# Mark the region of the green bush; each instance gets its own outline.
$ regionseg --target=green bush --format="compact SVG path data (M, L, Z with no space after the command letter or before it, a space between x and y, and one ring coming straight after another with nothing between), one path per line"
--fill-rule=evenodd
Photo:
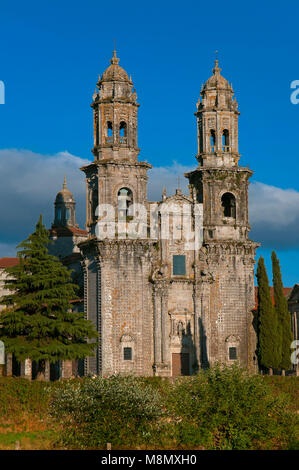
M298 420L294 413L287 411L289 407L289 398L283 394L277 396L271 387L265 383L262 377L248 374L236 365L232 367L222 367L218 365L187 380L178 379L173 386L173 393L169 399L169 407L177 416L177 422L175 426L178 445L186 447L202 446L209 449L263 449L286 448L295 445Z
M65 431L63 439L68 446L78 448L100 448L105 446L107 442L111 442L113 447L135 447L138 443L144 444L153 439L158 427L158 418L163 415L162 402L159 392L142 380L137 378L120 376L114 376L109 378L103 378L99 377L86 379L80 382L74 380L65 382L64 387L55 391L52 397L51 406L51 414L60 420L65 421Z
M217 366L192 377L181 377L175 380L158 377L128 377L116 376L108 378L87 378L64 380L50 383L31 381L20 378L0 377L0 421L4 427L8 418L10 423L18 421L23 412L32 415L33 421L37 415L54 431L52 444L56 448L105 448L107 442L112 442L112 448L146 448L173 449L180 448L231 449L298 449L298 377L262 376L249 375L237 366L230 368ZM60 440L60 433L61 428L63 434Z

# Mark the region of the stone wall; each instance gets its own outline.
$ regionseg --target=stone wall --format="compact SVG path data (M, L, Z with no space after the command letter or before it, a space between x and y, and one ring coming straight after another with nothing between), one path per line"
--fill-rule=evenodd
M99 331L100 349L100 359L98 369L94 365L94 359L89 358L87 373L97 373L105 376L117 373L128 373L138 375L152 375L153 371L152 296L152 287L149 280L152 268L151 261L151 251L148 243L138 240L106 241L99 242L93 241L81 245L85 258L86 270L87 316L95 325ZM132 359L124 360L124 348L132 348ZM97 253L94 258L96 262L96 268L93 260L92 251L96 248Z
M206 263L212 279L204 295L205 301L203 316L203 327L207 340L207 358L210 365L218 361L229 364L233 362L229 357L229 348L234 346L237 350L237 360L242 366L252 370L256 369L255 351L256 347L256 335L253 327L254 293L254 256L255 244L248 242L246 246L232 243L212 244L206 247L207 253Z

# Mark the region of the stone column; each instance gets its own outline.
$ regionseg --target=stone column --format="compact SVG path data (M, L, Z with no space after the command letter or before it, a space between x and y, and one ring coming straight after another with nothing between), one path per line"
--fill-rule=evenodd
M6 355L5 374L7 376L12 376L12 354L8 354Z
M82 271L83 269L84 289L84 316L85 320L88 319L88 296L87 298L88 293L88 289L87 282L88 284L87 274L88 276L87 261L85 257L84 257L81 263ZM84 359L84 376L88 375L88 359L86 356Z
M194 309L194 361L197 365L198 369L201 367L201 363L200 350L201 346L200 341L199 322L201 321L201 316L200 293L200 285L201 284L196 281L195 280L194 287L193 295Z
M23 361L21 361L21 377L26 378L29 380L33 379L32 378L32 363L31 359L26 359Z
M72 360L63 360L61 366L61 378L66 379L68 379L72 377Z
M206 153L208 151L209 147L209 129L207 121L207 116L202 116L202 133L203 145L203 149L202 151ZM200 146L199 149L198 153L200 153Z
M161 299L159 291L155 285L154 288L153 296L154 310L154 364L157 364L161 363Z
M168 293L167 288L164 288L161 292L161 344L162 362L164 363L168 363L169 361L169 326L168 303Z
M210 290L210 285L209 285L212 281L211 279L207 279L202 282L202 291L199 298L201 315L200 317L200 332L199 330L200 338L200 343L201 351L200 349L201 359L201 367L206 369L210 365L209 338L211 337L210 328L210 299L211 295Z
M45 363L45 381L50 381L50 364L49 360L46 360Z
M222 136L220 130L220 124L221 126L220 117L219 115L216 111L216 128L215 133L216 131L216 151L222 151Z
M155 375L164 376L169 376L170 372L169 343L169 328L168 305L168 287L167 282L160 280L162 281L157 281L154 287L154 355L155 353L154 362L154 367Z

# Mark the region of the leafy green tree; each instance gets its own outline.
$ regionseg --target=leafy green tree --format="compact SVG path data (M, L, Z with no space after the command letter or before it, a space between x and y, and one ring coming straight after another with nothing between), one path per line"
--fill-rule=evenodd
M291 328L291 316L288 310L288 306L287 301L284 294L283 287L281 272L279 261L277 257L275 252L273 251L271 256L272 262L273 284L274 292L275 308L277 315L279 328L280 342L281 344L279 368L283 370L287 369L291 367L291 363L290 359L291 351L290 346L293 339Z
M18 265L7 270L11 277L5 283L5 288L9 289L10 293L2 298L0 303L8 307L1 313L0 322L0 339L4 341L7 353L13 353L18 361L24 360L28 358L38 363L38 378L44 378L46 361L53 363L59 360L70 360L82 358L92 355L98 335L91 323L85 319L83 313L75 313L71 311L70 301L76 297L77 286L72 284L70 271L54 256L48 254L49 234L42 222L42 215L35 228L37 229L28 238L17 246L22 249L18 252L19 261ZM94 342L87 342L92 338Z
M113 449L125 445L135 449L136 445L142 445L156 439L160 443L162 429L161 424L161 419L165 418L165 404L163 407L163 396L141 377L115 375L108 378L97 377L87 379L83 381L69 381L54 392L49 409L51 414L64 423L63 442L73 448L103 448L107 442L112 443Z
M278 321L275 309L272 301L267 273L263 257L260 256L257 267L258 297L258 344L257 353L259 360L260 366L269 369L271 374L273 368L278 368L281 354L281 347L280 336L278 328Z
M206 371L201 370L198 375L179 380L173 383L170 390L165 390L168 403L168 409L173 410L176 448L201 448L217 450L243 450L248 449L298 448L298 418L290 408L291 397L286 394L277 394L266 378L250 374L236 364L229 366L215 364Z

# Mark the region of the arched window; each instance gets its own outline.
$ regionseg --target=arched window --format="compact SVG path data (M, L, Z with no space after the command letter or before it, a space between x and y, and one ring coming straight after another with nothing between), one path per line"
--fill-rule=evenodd
M119 131L120 143L126 143L127 137L127 126L126 122L122 121L120 124Z
M222 138L223 151L228 152L229 150L229 132L226 128L225 130L224 128Z
M107 137L112 137L113 135L113 129L112 124L109 120L107 123Z
M57 208L56 213L56 217L58 221L61 221L61 217L62 213L61 212L61 208L59 208L61 207Z
M67 222L70 218L70 209L68 208L66 208L66 220Z
M226 217L236 218L236 200L234 195L230 193L226 193L222 195L221 202L223 210L223 216Z
M215 130L212 129L210 132L210 143L211 151L213 152L215 151L216 141L216 137Z
M126 220L126 219L128 215L128 210L130 206L133 202L133 197L132 192L130 189L126 188L121 188L118 192L118 211L119 219L122 220Z
M107 121L106 138L106 142L108 143L112 143L113 139L113 128L112 123L111 121Z

